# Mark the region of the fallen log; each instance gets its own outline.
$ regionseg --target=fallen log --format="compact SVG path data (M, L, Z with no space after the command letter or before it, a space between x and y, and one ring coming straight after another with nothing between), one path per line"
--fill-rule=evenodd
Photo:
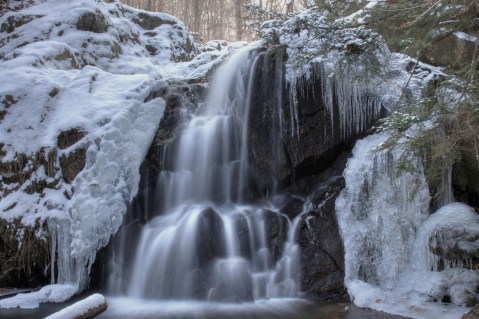
M90 319L94 318L102 313L107 310L108 306L105 297L100 294L94 294L49 316L44 319Z

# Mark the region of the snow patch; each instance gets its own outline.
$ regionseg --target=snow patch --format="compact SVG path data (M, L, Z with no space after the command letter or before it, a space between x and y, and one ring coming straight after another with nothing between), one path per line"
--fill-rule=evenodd
M40 303L55 302L64 302L71 298L77 291L76 287L72 285L63 285L57 284L55 285L49 285L44 287L40 290L36 292L29 293L23 294L19 294L13 297L1 300L0 301L0 308L16 308L31 309L38 308Z

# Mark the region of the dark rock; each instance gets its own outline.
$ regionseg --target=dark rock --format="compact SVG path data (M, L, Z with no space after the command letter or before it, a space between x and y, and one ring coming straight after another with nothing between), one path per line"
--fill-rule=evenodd
M303 207L305 203L305 200L301 197L293 195L288 195L285 199L285 203L283 204L279 210L281 213L287 215L290 220L292 220L301 213L302 213Z
M347 298L347 294L344 285L344 250L338 227L335 211L335 202L341 191L344 187L344 179L338 178L331 181L329 185L322 185L312 197L313 210L303 215L299 227L298 241L301 247L301 261L303 269L302 282L303 289L307 295L312 295L323 300L330 300L339 301Z
M108 30L109 26L104 15L98 10L94 11L88 11L83 13L78 19L76 23L76 29L83 31L87 31L97 33L104 33Z
M57 140L57 144L60 149L65 149L73 145L82 139L85 135L84 131L80 128L73 128L66 131L61 131L58 136Z
M38 152L32 155L28 156L24 154L17 154L14 160L7 162L0 162L0 172L2 176L2 184L8 184L16 186L4 190L5 195L17 190L25 183L25 188L28 193L32 194L36 192L40 194L45 187L54 188L57 184L59 180L47 181L44 179L31 179L32 175L42 165L48 177L55 177L57 169L56 165L57 155L56 151L43 148L41 148Z
M479 319L479 304L476 304L470 311L462 316L461 319Z
M27 227L22 225L17 221L7 221L0 219L0 287L8 287L33 288L45 285L50 282L50 272L43 268L50 263L51 257L51 248L46 225L38 223L33 227Z
M255 200L275 193L294 184L299 180L323 173L336 162L344 150L350 149L356 140L364 136L377 119L386 114L380 114L366 118L362 129L356 133L352 132L347 136L342 136L340 118L340 108L337 95L333 97L332 115L324 103L322 84L320 73L308 80L302 79L298 80L296 91L297 107L298 111L297 120L292 112L290 91L285 83L284 76L283 63L286 58L283 47L276 47L263 54L256 70L255 80L259 88L253 92L248 137L251 170L250 175L250 199ZM359 98L366 102L377 98L366 93ZM278 86L282 87L282 94L278 94Z
M40 16L23 15L17 14L19 15L12 15L7 18L5 22L3 22L0 26L0 32L4 32L11 33L17 28L30 22L34 19L40 17Z
M466 63L470 63L473 58L475 47L475 42L462 39L453 34L449 34L434 42L426 52L424 59L429 64L450 67L454 68L463 66Z
M266 209L264 209L262 214L265 219L266 231L266 241L267 247L271 253L271 257L273 264L277 262L283 253L284 245L287 239L289 225L286 217L279 214Z
M167 20L163 19L157 15L151 14L149 14L145 12L140 12L137 17L133 18L132 21L142 27L143 29L148 30L152 30L164 24L169 24L174 26L175 22L171 20Z
M453 166L452 177L452 185L454 192L454 196L457 201L464 202L473 207L477 211L479 211L479 169L477 166L477 161L472 152L461 152L461 161L457 163ZM476 149L474 145L465 144L463 149L470 150Z
M71 152L61 155L59 160L64 179L66 182L71 183L75 178L83 169L86 163L86 147L80 147Z
M248 222L246 218L243 214L235 214L235 226L237 231L239 244L240 244L240 253L243 258L248 259L252 259L251 243Z
M198 231L195 243L197 244L196 252L198 253L198 264L200 268L208 266L216 259L226 256L225 237L223 222L219 214L212 208L206 208L200 214L200 218Z

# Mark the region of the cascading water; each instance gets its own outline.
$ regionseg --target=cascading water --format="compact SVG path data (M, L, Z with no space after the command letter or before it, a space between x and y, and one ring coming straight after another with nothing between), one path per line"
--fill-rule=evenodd
M187 123L174 141L165 146L161 155L163 165L158 178L156 216L143 226L130 279L126 282L120 282L122 262L117 263L113 269L110 284L112 292L147 299L242 301L296 296L300 274L299 265L299 249L295 241L295 228L292 222L270 205L259 207L245 204L248 181L248 120L255 80L255 69L262 55L250 47L239 49L217 72L218 76L213 82L207 105L196 114L184 114ZM282 80L274 80L281 86Z

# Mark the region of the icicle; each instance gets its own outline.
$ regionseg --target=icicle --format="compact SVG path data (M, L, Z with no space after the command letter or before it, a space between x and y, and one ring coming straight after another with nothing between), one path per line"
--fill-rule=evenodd
M51 284L55 284L55 269L56 259L57 241L57 237L56 224L53 224L53 223L49 226L54 228L50 233L52 239L51 252Z

